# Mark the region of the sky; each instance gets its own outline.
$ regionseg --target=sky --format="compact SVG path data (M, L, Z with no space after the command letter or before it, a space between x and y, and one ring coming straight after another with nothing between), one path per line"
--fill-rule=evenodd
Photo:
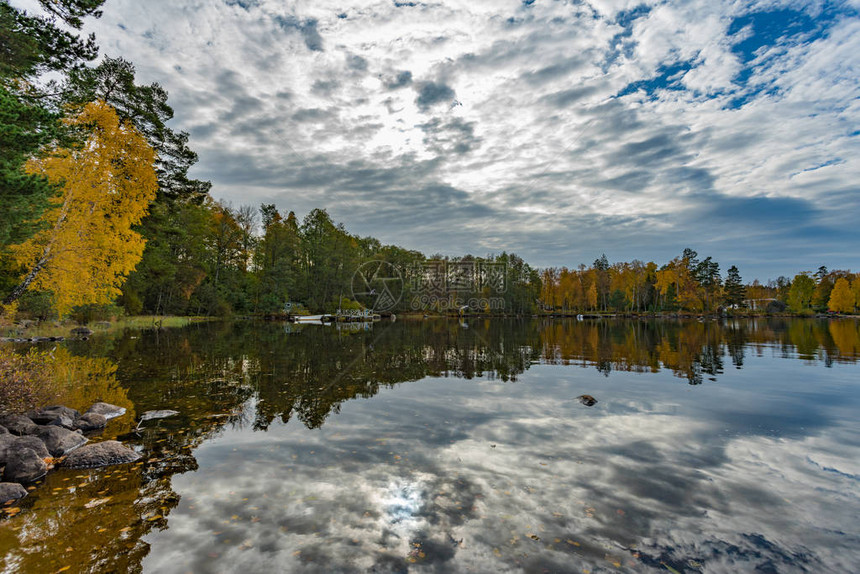
M188 131L200 159L192 175L213 181L213 197L238 205L272 203L301 217L320 206L352 232L429 253L486 255L513 250L535 266L576 266L606 254L611 261L639 259L666 262L688 246L728 267L737 264L744 279L767 279L824 266L860 270L860 166L858 160L860 125L860 1L801 1L455 0L320 0L291 2L268 0L107 0L103 17L85 28L96 33L103 54L135 62L139 80L164 85L176 112L173 127Z

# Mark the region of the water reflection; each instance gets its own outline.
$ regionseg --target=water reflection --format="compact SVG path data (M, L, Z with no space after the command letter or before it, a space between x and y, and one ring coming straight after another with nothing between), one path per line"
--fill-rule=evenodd
M147 452L145 461L129 468L54 473L25 503L20 517L0 523L0 548L6 571L46 572L70 565L82 571L219 572L232 571L385 572L649 570L706 571L850 571L860 558L857 527L860 437L856 431L858 324L852 321L669 322L481 321L468 322L406 321L358 329L242 323L202 325L179 331L140 333L70 344L70 352L117 365L114 377L137 412L162 408L178 409L180 416L150 423L136 434L126 424L105 430ZM600 400L590 409L575 399L586 392Z

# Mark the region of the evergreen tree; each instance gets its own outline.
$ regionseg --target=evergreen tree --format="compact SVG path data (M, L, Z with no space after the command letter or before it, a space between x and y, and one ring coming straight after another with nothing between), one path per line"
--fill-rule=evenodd
M737 267L733 265L729 268L724 285L725 299L726 304L730 306L741 306L746 296L746 289L742 282L741 276Z

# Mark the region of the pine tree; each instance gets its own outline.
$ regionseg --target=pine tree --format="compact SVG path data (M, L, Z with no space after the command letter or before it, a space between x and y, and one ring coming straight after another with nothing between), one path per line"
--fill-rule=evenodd
M729 268L725 283L725 301L728 306L741 306L746 296L746 289L743 283L737 267L733 265Z

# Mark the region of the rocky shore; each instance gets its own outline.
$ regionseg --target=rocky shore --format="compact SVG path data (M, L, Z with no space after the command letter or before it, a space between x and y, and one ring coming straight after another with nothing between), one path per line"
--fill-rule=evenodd
M140 454L116 441L104 441L91 444L85 434L103 429L108 420L126 414L124 408L104 403L96 403L83 413L64 406L51 406L22 414L11 414L0 417L0 466L2 470L2 481L0 485L0 505L25 497L28 493L27 486L41 479L53 468L92 468L134 462L141 458Z

